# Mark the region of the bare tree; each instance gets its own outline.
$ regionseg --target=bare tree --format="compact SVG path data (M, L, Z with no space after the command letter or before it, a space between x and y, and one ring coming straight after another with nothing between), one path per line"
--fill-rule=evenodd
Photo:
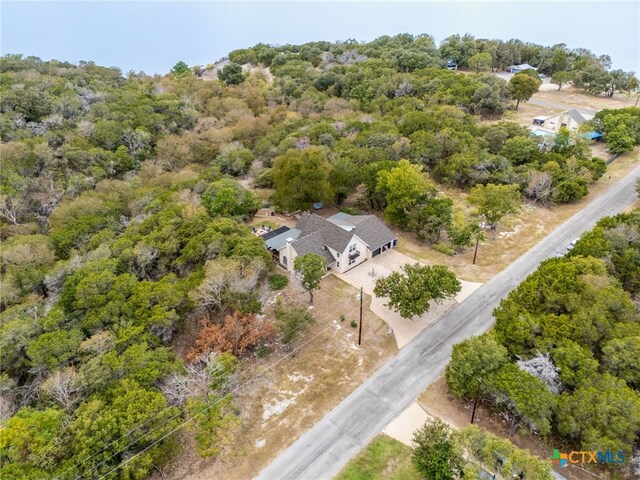
M45 380L41 386L42 391L50 395L54 400L60 404L65 411L71 412L74 407L82 398L82 389L80 380L80 376L74 367L68 367L64 369L55 371Z
M158 249L150 246L143 243L138 243L134 248L133 254L134 252L135 260L136 264L140 270L142 275L148 280L150 279L149 273L149 269L153 266L153 264L158 257L159 253Z
M533 199L544 205L546 205L550 203L552 191L552 180L551 175L547 172L534 171L531 172L529 182L526 191L526 196Z
M235 378L227 372L221 364L218 354L211 352L198 358L196 361L186 364L184 373L173 373L164 378L159 387L171 405L184 405L189 398L200 396L207 396L210 392L214 383L224 390L232 384Z
M2 375L0 378L0 422L10 418L17 410L15 394L17 390L15 380L10 378L6 375Z
M210 319L214 309L221 308L227 291L246 293L252 291L256 286L265 269L264 261L256 258L246 262L239 259L217 258L207 262L205 266L205 278L198 288L191 294L191 298L207 309Z
M544 382L554 394L558 394L561 389L561 384L559 378L559 374L558 370L553 363L548 354L538 354L538 355L528 360L520 360L516 363L520 369L526 372Z
M18 225L22 216L26 211L26 206L23 200L17 197L13 197L2 193L0 196L0 216L10 223L16 225Z

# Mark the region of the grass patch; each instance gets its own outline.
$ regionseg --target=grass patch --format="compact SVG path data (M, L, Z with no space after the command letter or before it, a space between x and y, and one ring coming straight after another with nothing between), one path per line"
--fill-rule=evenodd
M382 434L374 438L366 448L355 458L336 476L336 480L420 480L421 477L411 462L412 448L386 435Z

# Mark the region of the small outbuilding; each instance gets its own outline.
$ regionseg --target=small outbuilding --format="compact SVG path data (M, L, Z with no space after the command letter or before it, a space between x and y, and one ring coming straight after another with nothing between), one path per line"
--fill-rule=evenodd
M527 63L516 65L511 65L509 68L509 72L513 74L516 74L521 72L525 70L532 70L537 71L538 69L537 68L532 66Z

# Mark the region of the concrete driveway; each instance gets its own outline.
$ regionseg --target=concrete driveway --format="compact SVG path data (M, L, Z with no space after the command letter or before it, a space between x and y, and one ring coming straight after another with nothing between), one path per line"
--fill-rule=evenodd
M333 272L337 277L357 288L363 287L364 292L372 297L370 309L387 323L393 331L398 347L401 348L428 326L435 322L439 317L459 303L483 284L461 281L462 289L454 298L441 303L431 302L429 311L425 314L408 319L403 318L397 313L385 306L389 298L378 298L373 293L376 281L387 276L395 271L399 271L404 264L423 263L393 249L385 252L371 259L343 274Z

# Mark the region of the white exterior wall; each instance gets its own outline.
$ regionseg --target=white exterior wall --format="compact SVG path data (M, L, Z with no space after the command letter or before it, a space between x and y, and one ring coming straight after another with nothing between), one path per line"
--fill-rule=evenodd
M337 268L341 273L345 272L369 259L371 254L366 244L356 236L353 236L349 243L345 249L341 254L339 262L341 267ZM349 246L356 243L356 248L361 254L354 260L356 261L349 266Z
M550 130L555 131L559 131L563 123L566 124L566 128L571 131L574 131L578 129L580 125L569 115L565 113L547 118L544 122L543 127Z
M286 268L290 273L294 273L294 260L296 255L295 251L292 247L291 243L287 243L279 252L279 260L281 265L285 266L284 257L287 259Z

